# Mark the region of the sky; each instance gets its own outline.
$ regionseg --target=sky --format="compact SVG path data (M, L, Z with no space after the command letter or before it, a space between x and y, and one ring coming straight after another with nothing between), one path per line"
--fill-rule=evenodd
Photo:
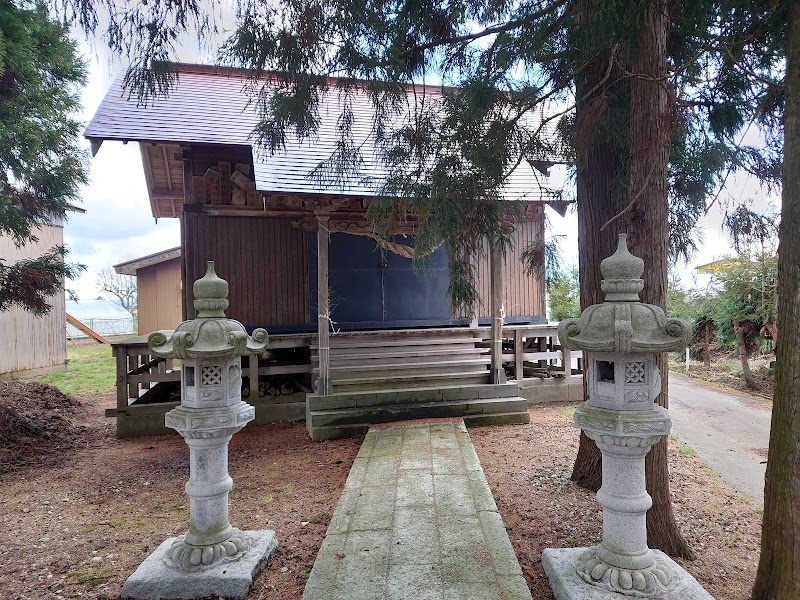
M100 295L97 284L97 274L100 270L125 261L180 245L179 219L160 219L157 223L151 213L139 147L137 143L105 142L95 157L90 159L90 183L83 188L78 206L87 212L71 214L64 229L65 243L70 251L70 260L84 264L87 268L79 279L67 282L66 287L76 293L79 299L91 300ZM117 73L122 69L121 64L109 65L90 53L88 47L83 46L89 69L88 83L82 94L82 121L87 124L100 104ZM88 151L89 143L84 139L83 144Z
M64 231L66 244L70 252L70 260L84 264L87 268L79 279L67 282L67 288L75 292L80 299L90 300L100 296L111 297L98 291L97 274L100 270L121 262L175 247L180 245L179 219L165 217L156 222L151 214L138 143L104 142L98 153L90 162L90 183L83 188L80 206L87 212L71 214ZM708 285L708 276L696 276L694 268L733 253L728 237L721 229L722 212L718 204L698 224L698 251L688 265L676 265L674 269L687 287ZM109 61L102 48L91 48L82 40L80 44L89 68L88 82L82 94L82 119L87 125L122 66L119 62ZM577 216L573 210L564 218L548 208L547 212L552 234L561 236L563 263L566 267L577 266ZM732 178L722 196L743 199L758 196L757 185L747 177ZM557 183L566 176L563 167L553 167L552 180ZM779 205L779 198L761 199L762 208L770 201ZM89 145L84 139L84 146L88 151ZM191 56L186 61L197 62Z

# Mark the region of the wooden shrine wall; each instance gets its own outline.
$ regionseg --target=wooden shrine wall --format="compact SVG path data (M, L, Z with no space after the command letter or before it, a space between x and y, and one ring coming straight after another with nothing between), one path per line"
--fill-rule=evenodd
M514 244L512 249L507 253L504 266L504 293L503 300L506 317L539 316L546 317L544 274L527 275L524 271L524 266L521 259L523 251L532 243L542 244L544 239L544 226L542 221L534 220L520 224L512 236ZM488 253L478 261L478 290L481 300L478 310L479 317L489 317L491 312L490 301L490 277Z
M188 318L194 318L191 288L193 282L205 273L207 260L214 260L216 273L230 285L228 316L249 326L308 324L308 289L306 232L293 226L288 219L240 217L214 217L200 213L185 211L183 217L183 237L185 276L184 296Z

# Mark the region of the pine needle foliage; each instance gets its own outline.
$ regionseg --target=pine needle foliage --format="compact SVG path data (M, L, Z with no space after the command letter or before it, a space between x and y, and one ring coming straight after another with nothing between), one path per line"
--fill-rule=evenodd
M78 144L81 124L72 117L79 107L78 86L84 82L84 66L77 54L75 43L68 38L66 27L49 17L43 5L30 2L4 2L0 3L0 234L11 238L18 247L37 241L34 228L63 220L70 203L78 201L80 185L86 182L85 156ZM49 312L47 298L62 289L64 277L73 277L82 267L65 263L66 250L56 246L36 259L10 263L0 257L0 312L16 304L38 315Z
M419 238L427 244L445 243L451 257L451 298L456 309L471 312L475 255L488 245L509 245L508 223L517 217L519 208L501 199L509 174L526 160L575 161L577 147L598 136L627 147L629 135L628 82L639 76L631 64L640 40L642 19L656 0L608 0L598 3L587 22L576 22L576 0L284 0L271 2L235 1L235 27L217 54L220 63L247 70L250 90L263 118L254 133L263 152L279 152L291 136L313 143L325 98L335 94L339 100L337 150L312 173L321 184L370 183L377 199L370 212L379 235L411 213L420 217ZM657 2L671 17L667 48L670 76L660 83L668 89L672 122L659 125L671 138L669 180L671 193L670 252L687 259L696 248L691 233L699 217L717 200L731 172L750 172L770 186L779 179L781 99L781 18L785 18L785 3L727 0L723 2ZM125 84L144 103L154 95L167 93L176 75L169 63L177 58L177 43L183 33L194 33L201 41L219 30L224 3L109 0L59 0L58 13L93 33L105 22L107 42L131 61ZM374 110L370 124L357 123L351 100L356 88L369 94ZM605 62L603 83L577 98L574 84L598 66L599 57ZM375 151L386 176L374 181L365 173L366 153ZM768 142L762 149L747 145L743 134L752 126L760 129ZM629 182L624 160L615 184L624 194ZM365 145L364 125L375 144ZM582 106L580 123L575 119L575 104Z

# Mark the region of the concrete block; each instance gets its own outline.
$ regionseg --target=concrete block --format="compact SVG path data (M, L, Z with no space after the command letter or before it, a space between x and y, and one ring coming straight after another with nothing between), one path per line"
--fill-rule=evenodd
M483 386L479 386L477 390L479 398L506 398L518 396L518 386L516 382L511 382L504 384L496 384Z
M536 404L552 402L578 402L583 401L583 379L581 374L569 377L541 379L536 378L528 379L519 382L519 395L527 400L529 404Z
M479 513L479 518L494 566L495 572L500 575L507 576L522 576L522 571L510 541L501 517L498 512L485 511Z
M242 599L246 597L255 579L277 548L277 539L274 531L268 530L243 532L251 541L252 547L237 561L222 563L202 571L189 573L168 567L164 564L163 557L176 538L171 538L162 543L136 570L124 584L121 596L126 599L147 600L190 599L218 596L229 598Z
M522 575L511 575L498 577L502 593L503 600L532 600L532 596L525 579Z
M422 472L406 472L399 474L396 499L396 505L398 508L434 506L434 489L433 482L432 467Z
M389 572L386 599L391 600L441 600L441 582L440 565L433 562L426 564L394 564L390 566Z
M334 425L330 426L312 426L307 423L307 428L310 436L313 441L321 441L354 437L364 434L368 430L369 424Z
M589 549L585 548L571 548L553 549L549 548L544 550L542 557L542 564L550 582L552 589L557 600L618 600L629 597L591 585L585 582L577 575L576 568L579 558ZM658 557L672 568L676 578L674 587L670 590L659 595L660 600L715 600L712 596L686 571L661 551L653 550Z
M492 494L482 470L478 471L472 471L468 472L469 486L472 494L477 512L488 511L497 511L497 507Z

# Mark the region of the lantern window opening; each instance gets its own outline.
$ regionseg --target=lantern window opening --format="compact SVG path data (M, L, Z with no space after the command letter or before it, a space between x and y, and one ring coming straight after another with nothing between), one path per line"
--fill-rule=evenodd
M600 360L596 361L597 369L597 381L615 383L615 363L612 361L605 361Z
M187 387L193 387L195 384L195 368L190 366L183 366L184 374L184 382Z

